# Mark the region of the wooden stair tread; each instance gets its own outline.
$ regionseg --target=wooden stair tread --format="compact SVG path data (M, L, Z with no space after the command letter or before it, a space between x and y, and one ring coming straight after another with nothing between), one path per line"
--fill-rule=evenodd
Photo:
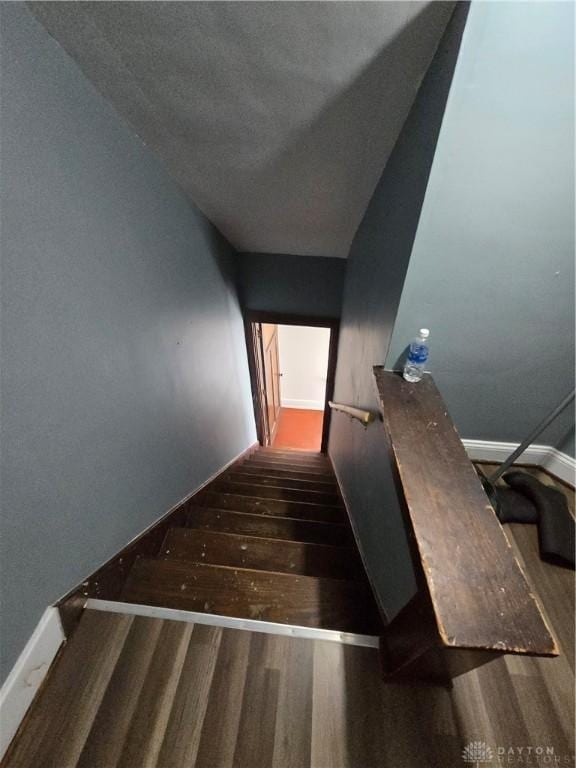
M315 479L298 479L283 477L268 476L265 471L257 474L249 474L233 469L223 474L222 479L228 482L252 483L260 486L264 485L272 487L283 488L297 490L328 493L336 497L336 487L334 481L319 481Z
M351 537L348 527L340 523L304 520L295 518L276 516L269 516L225 509L198 506L190 508L186 521L187 527L259 536L261 537L312 543L321 543L339 546L344 546L350 543Z
M289 468L284 469L268 465L251 464L246 462L232 466L231 471L236 473L246 475L264 475L268 477L273 477L314 481L325 483L330 483L335 485L336 481L333 475L329 473L312 472L307 470L301 471L299 469Z
M288 467L298 467L307 468L312 471L331 472L331 465L326 461L313 461L302 458L294 459L278 455L264 455L258 452L252 456L246 461L253 461L273 465L277 464Z
M361 633L371 633L377 625L368 592L355 582L229 567L156 559L141 559L134 564L121 596L121 601L251 619Z
M273 470L282 474L296 472L303 475L305 480L309 476L314 478L318 477L327 479L328 480L333 479L334 475L328 468L324 469L320 468L313 468L291 464L286 464L278 462L253 460L252 459L237 465L243 468L264 471Z
M326 454L316 450L310 450L294 448L282 448L270 446L260 446L257 451L258 453L269 454L281 454L291 456L308 456L317 458L326 459Z
M472 649L502 653L552 655L557 653L556 645L466 452L432 377L428 373L418 384L409 384L400 376L375 366L374 371L384 425L392 449L393 469L404 490L407 521L421 561L422 572L429 594L431 612L443 647L455 649Z
M333 522L346 522L345 511L341 508L305 502L289 501L217 491L207 490L202 492L199 499L201 504L215 508L222 508L242 512L265 515L276 515L314 521Z
M258 452L250 456L250 460L255 460L265 462L277 462L288 465L293 466L301 465L322 470L330 470L330 465L327 460L318 460L301 457L289 457L279 454L269 454Z
M261 498L274 499L285 501L291 501L337 507L342 505L336 492L329 493L312 490L304 490L279 487L273 487L252 482L231 481L218 479L209 485L210 490Z
M297 461L302 460L317 464L329 464L326 454L312 451L306 451L290 450L268 447L262 447L254 454L266 458L280 458L289 461Z
M313 576L346 579L362 578L362 571L358 557L353 549L322 544L315 544L252 536L248 535L188 528L172 528L168 531L158 556L164 559L172 559L192 561L211 564Z

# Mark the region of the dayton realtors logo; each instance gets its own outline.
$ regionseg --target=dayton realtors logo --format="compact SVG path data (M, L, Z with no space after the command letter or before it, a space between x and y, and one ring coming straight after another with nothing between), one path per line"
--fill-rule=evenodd
M556 753L554 747L543 745L535 746L531 745L523 746L491 746L483 741L471 741L462 749L462 760L475 768L481 768L484 764L519 766L561 766L573 766L575 762L574 755L560 755Z
M478 766L482 764L492 762L493 754L492 748L482 741L473 741L465 746L462 752L462 758L466 763L470 763Z

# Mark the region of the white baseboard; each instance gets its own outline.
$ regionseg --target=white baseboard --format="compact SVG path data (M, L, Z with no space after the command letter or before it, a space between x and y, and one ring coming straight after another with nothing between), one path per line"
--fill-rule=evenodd
M551 446L535 444L529 447L518 459L516 463L521 464L532 464L537 465L547 470L563 481L574 486L576 478L576 460ZM518 447L519 443L462 439L463 444L471 460L477 460L501 463Z
M0 691L0 761L11 742L62 643L66 639L60 620L58 608L51 606L46 609L40 621L8 676ZM242 451L159 518L152 522L146 529L123 546L126 547L143 536L163 519L201 490L241 458L256 448L259 443L255 443ZM77 585L56 602L60 602L77 590Z
M0 691L0 760L3 757L38 690L65 637L60 621L58 609L50 606L45 612L6 680Z
M285 408L290 408L312 410L318 410L323 411L325 406L324 401L293 399L288 399L282 398L281 402L281 406Z

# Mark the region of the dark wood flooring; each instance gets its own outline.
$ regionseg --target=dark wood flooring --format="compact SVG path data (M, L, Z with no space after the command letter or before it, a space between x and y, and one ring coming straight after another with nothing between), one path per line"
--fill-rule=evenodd
M411 687L383 683L377 650L335 643L86 610L79 626L57 659L1 766L5 768L390 768L458 768L465 765L461 751L473 741L485 742L494 756L487 766L574 766L574 572L540 561L535 525L507 525L503 528L554 631L562 654L556 658L502 657L455 679L452 690L438 687ZM564 491L574 510L574 492L537 470L528 470ZM182 546L182 562L188 553L177 533L164 546ZM279 526L283 518L269 517L266 522ZM293 521L298 526L328 524ZM248 518L244 513L224 512Z
M504 526L560 643L560 658L501 657L454 680L453 689L386 684L382 681L377 650L323 641L300 639L154 619L86 611L77 630L50 673L2 768L345 768L459 768L466 765L461 751L473 741L485 742L495 756L487 766L574 766L574 573L539 561L535 526ZM546 749L546 762L528 756L527 747Z

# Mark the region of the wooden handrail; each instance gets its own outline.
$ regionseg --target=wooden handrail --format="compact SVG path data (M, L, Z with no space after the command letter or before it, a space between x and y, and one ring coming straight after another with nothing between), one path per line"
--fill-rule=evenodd
M329 401L328 404L331 409L346 414L351 418L359 421L366 427L372 422L380 418L379 415L371 411L360 409L355 407Z
M390 460L412 545L413 563L419 583L419 594L388 626L389 662L394 669L409 668L421 654L442 649L454 662L452 676L503 653L550 656L557 655L557 646L469 458L432 377L427 373L419 383L408 383L398 374L375 367L374 372L382 413Z

